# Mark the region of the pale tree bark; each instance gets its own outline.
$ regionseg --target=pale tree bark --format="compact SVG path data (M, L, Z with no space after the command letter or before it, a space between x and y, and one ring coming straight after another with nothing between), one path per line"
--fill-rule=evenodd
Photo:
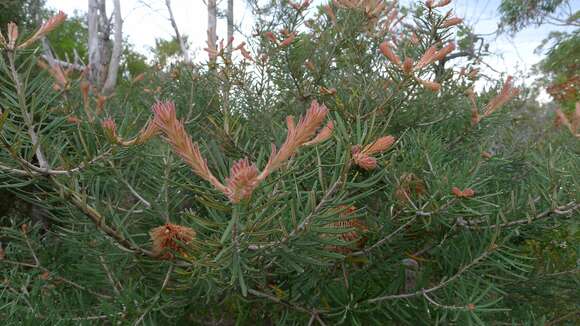
M228 42L227 51L227 56L230 61L231 61L233 44L232 41L234 33L234 4L233 0L228 0L227 9L227 38Z
M120 0L113 0L114 6L114 43L111 55L111 59L108 68L107 76L102 91L103 95L108 95L113 92L117 82L117 77L120 64L121 57L122 51L122 35L122 26L123 22L122 20L121 11Z
M99 88L99 75L101 59L100 56L101 52L99 48L99 0L88 0L88 49L89 71L89 80L92 85Z
M99 94L105 95L109 95L113 92L116 85L122 50L122 19L120 5L120 0L113 0L114 7L113 18L114 22L110 22L106 13L106 0L88 0L88 33L89 81ZM112 26L114 26L114 43L111 42L110 37Z
M217 45L217 7L216 0L207 0L208 12L208 32L207 30L208 36L208 48L212 49L216 49ZM215 63L215 58L210 55L210 62Z
M178 27L175 20L171 6L171 2L170 0L166 0L165 3L169 13L169 16L170 22L174 30L176 39L178 42L180 46L181 54L183 58L186 63L190 63L190 60L188 51L187 46L183 37L179 31Z

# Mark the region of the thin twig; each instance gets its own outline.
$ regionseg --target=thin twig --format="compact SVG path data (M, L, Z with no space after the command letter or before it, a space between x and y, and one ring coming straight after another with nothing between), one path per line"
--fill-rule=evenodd
M328 202L342 183L342 180L339 178L327 191L322 198L318 204L310 214L297 226L287 235L281 239L277 241L265 244L259 245L249 245L247 249L254 250L258 250L280 245L288 241L299 233L303 231L311 222L311 221L316 215Z
M153 302L148 306L144 312L139 318L133 325L135 326L141 323L145 317L150 311L153 307L158 301L161 295L161 294L167 285L169 281L173 268L173 263L168 269L167 273L166 274L161 287L157 294L154 298Z
M436 291L446 286L458 278L464 273L471 268L490 255L492 251L486 250L479 256L463 267L455 274L449 278L441 280L436 286L426 289L422 289L414 292L401 294L387 295L365 300L364 303L375 303L388 300L400 299L404 299L419 296Z

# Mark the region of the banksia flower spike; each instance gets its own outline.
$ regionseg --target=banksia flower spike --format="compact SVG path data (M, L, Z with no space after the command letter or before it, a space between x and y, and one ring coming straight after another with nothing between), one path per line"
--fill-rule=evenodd
M463 21L463 19L457 17L453 17L453 18L446 19L442 24L441 26L444 28L446 28L461 24Z
M116 124L111 118L107 118L101 122L101 125L107 137L111 142L118 143L118 137Z
M139 145L144 143L159 133L160 129L154 122L153 120L149 120L145 126L143 127L135 138L128 140L124 140L119 136L117 131L115 122L112 119L108 118L102 122L102 126L107 136L113 143L125 146Z
M54 79L55 81L53 85L53 88L55 91L64 90L66 89L69 83L68 76L72 70L68 69L64 71L60 65L56 63L49 66L48 64L39 59L38 64L42 69L46 69L49 73Z
M561 109L556 109L556 116L554 122L554 126L557 128L561 127L563 125L569 129L571 130L572 128L572 126L569 120Z
M416 81L420 83L423 87L429 90L434 92L438 92L440 90L441 86L439 83L421 79L419 78L415 78Z
M436 61L444 59L448 54L455 50L456 46L453 42L449 42L448 44L439 50L436 50L436 46L432 46L426 50L426 51L415 66L414 65L414 70L418 70L423 68Z
M284 39L280 44L281 47L285 47L290 45L294 40L296 36L296 33L294 32L292 33L290 33L287 38Z
M332 134L334 127L334 123L333 121L329 121L320 131L313 139L305 143L304 142L304 146L310 146L318 144L323 142L329 139L332 135Z
M374 142L368 145L361 149L360 145L353 146L352 150L353 158L353 162L358 166L367 171L374 170L377 166L377 160L372 155L383 152L392 146L396 139L392 136L385 136L378 139Z
M323 8L326 13L330 19L333 24L336 24L336 16L333 9L331 5L327 4L328 5L324 5Z
M404 63L403 61L402 69L405 74L411 74L413 70L413 60L410 58L405 58Z
M471 125L474 126L478 124L480 122L481 118L479 114L479 110L477 106L476 101L475 94L472 88L469 88L466 92L470 101L472 109L471 120Z
M259 184L258 176L259 172L257 168L254 164L250 164L249 160L245 158L234 163L230 171L230 177L226 179L227 195L231 202L236 203L240 202L241 200L248 199L252 194L254 190Z
M209 182L220 192L227 194L227 189L211 172L207 164L201 153L197 143L193 143L191 138L185 130L182 122L177 119L175 110L175 106L173 102L157 102L152 109L155 115L154 122L166 136L174 151L178 155L192 168L193 172L203 179Z
M163 259L170 259L174 256L169 252L165 252L168 250L179 251L177 252L184 253L184 246L190 243L196 236L196 232L192 228L174 224L168 223L166 224L152 229L149 233L153 243L152 248L153 253Z
M278 41L275 36L273 32L269 31L268 31L263 34L269 41L273 43L278 44Z
M324 227L336 229L354 229L342 233L330 235L331 234L324 234L323 237L328 238L332 236L346 242L355 242L356 248L360 249L363 248L367 240L363 233L368 233L368 228L366 224L359 219L350 217L351 214L356 211L356 207L352 206L341 205L337 208L341 210L339 214L342 219L328 224ZM345 254L351 253L353 249L342 246L331 245L327 246L327 250L334 252Z
M457 187L453 187L452 190L452 194L456 196L458 198L469 198L474 196L475 195L475 191L473 189L469 188L464 189L463 191L461 190Z
M59 13L51 18L43 24L41 26L30 38L18 46L19 49L25 48L29 46L40 39L47 34L55 29L60 25L66 20L66 14L60 10Z
M489 102L484 110L483 116L489 116L500 108L511 99L519 94L519 89L513 87L512 82L512 77L508 76L499 94Z
M439 7L443 7L451 3L451 0L441 0L436 3L435 4L433 0L427 0L426 3L425 2L427 8L432 9Z
M388 42L384 41L379 46L379 48L382 54L392 63L398 66L401 66L401 61L399 57L393 52Z
M273 144L269 160L265 168L260 174L258 178L263 180L271 173L277 169L288 159L295 153L298 148L306 143L314 137L317 130L323 122L329 112L325 104L319 105L315 99L311 104L311 105L305 116L301 117L297 125L296 125L292 116L287 116L287 138L278 151Z

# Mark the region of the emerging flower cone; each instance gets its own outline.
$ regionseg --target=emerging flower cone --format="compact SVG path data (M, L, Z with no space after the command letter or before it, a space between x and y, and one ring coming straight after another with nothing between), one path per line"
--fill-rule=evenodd
M296 125L292 116L288 116L286 120L288 129L286 140L279 150L273 144L271 154L267 164L260 173L257 167L246 159L237 160L231 168L230 175L226 180L226 186L213 175L201 153L198 144L194 143L185 130L182 122L177 119L174 102L157 103L152 107L155 115L154 122L164 134L176 153L192 168L193 172L213 185L215 189L225 194L233 204L250 198L255 188L270 174L282 166L301 146L317 144L326 140L331 137L333 126L332 120L317 133L328 113L326 106L313 101L305 116L301 117Z
M452 194L456 196L458 198L469 198L474 196L475 195L475 191L473 189L469 188L464 189L463 191L461 190L457 187L453 187L452 190Z
M174 224L168 223L153 229L149 233L153 242L152 247L153 253L163 259L169 259L173 257L171 253L166 251L169 250L176 251L184 254L184 246L190 243L196 237L196 232L191 228Z
M377 167L377 160L372 155L386 151L396 141L395 137L391 136L385 136L378 139L370 145L365 146L361 151L361 145L356 145L352 147L353 161L354 163L363 169L368 171L373 170Z
M348 207L344 206L337 207L341 210L340 214L341 220L327 224L325 227L337 229L355 229L347 232L334 235L334 236L343 241L348 242L352 242L356 241L356 248L360 249L363 248L367 238L362 235L368 231L368 227L364 222L358 219L349 217L356 209L354 206ZM341 246L329 245L326 250L343 254L348 254L352 252L352 249L347 247ZM325 233L324 237L328 238L331 236Z

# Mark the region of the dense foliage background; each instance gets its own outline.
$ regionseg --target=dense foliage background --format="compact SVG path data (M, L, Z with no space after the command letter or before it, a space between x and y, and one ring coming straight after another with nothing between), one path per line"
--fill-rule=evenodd
M578 240L580 148L577 135L580 116L577 97L564 99L556 116L533 101L534 92L507 76L484 90L474 89L483 50L475 54L472 33L446 9L446 1L420 3L408 9L389 2L337 0L318 7L305 2L274 1L260 11L252 38L233 42L231 57L226 42L208 50L210 60L202 64L180 61L176 40L159 40L153 65L125 44L120 79L112 96L102 95L88 79L86 70L46 64L39 42L19 49L45 19L27 17L29 9L7 19L2 12L0 55L0 319L6 324L181 324L220 325L262 323L275 324L367 325L372 324L507 324L574 325L578 320ZM57 57L87 62L87 48L77 40L85 37L84 17L73 17L46 34ZM579 48L576 34L558 43L542 65L550 81L577 76L577 69L561 70L557 62ZM17 20L20 34L12 47L7 20Z

